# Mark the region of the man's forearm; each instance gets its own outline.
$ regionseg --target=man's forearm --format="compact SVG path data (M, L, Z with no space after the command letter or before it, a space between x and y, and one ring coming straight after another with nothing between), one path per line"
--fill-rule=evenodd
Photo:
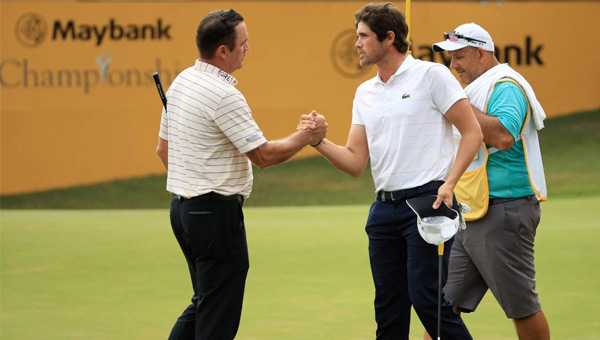
M497 117L485 114L473 106L472 108L478 121L482 131L485 143L502 150L505 150L511 147L514 142L512 135L508 131L502 124Z
M168 156L162 157L164 156L160 156L160 158L166 170L168 170Z
M316 144L326 136L327 130L327 124L324 117L317 114L315 110L313 115L306 115L306 119L301 120L295 133L282 140L270 141L251 151L246 154L252 162L261 169L281 163L289 159L293 156L305 146L309 144Z
M299 131L282 140L270 141L264 145L265 148L262 152L262 164L255 164L261 168L272 166L284 162L292 157L310 142L310 137L306 134Z
M326 139L324 139L316 148L334 167L354 177L357 177L364 172L369 157L361 157L360 155L350 148L337 145Z
M449 175L446 181L454 187L462 175L469 166L481 145L481 135L476 131L470 131L462 135L453 166Z
M168 169L168 143L167 141L162 139L163 138L159 138L159 139L156 151L157 154L164 166L167 171Z
M474 158L483 140L481 128L477 121L476 116L473 112L467 100L465 99L456 102L446 113L445 116L456 128L462 136L458 148L454 163L446 180L447 186L454 187L462 175Z

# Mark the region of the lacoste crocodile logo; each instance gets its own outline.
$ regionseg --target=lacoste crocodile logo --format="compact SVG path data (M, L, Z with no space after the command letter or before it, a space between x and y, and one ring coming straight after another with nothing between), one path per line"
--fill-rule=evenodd
M410 94L409 94L406 93L402 95L402 99L405 99L410 98Z

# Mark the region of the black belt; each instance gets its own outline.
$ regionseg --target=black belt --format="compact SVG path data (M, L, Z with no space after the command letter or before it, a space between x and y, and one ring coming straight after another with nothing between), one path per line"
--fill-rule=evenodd
M493 205L500 204L513 201L524 199L531 200L535 199L537 197L534 195L529 195L529 196L514 198L490 198L489 201L489 205Z
M418 187L394 191L380 191L377 193L377 197L380 201L385 202L391 202L403 200L410 198L416 197L424 193L436 190L445 182L442 181L433 181Z
M225 200L238 201L241 205L245 199L241 194L236 194L228 196L222 195L214 192L210 192L205 194L197 196L191 197L186 197L175 194L172 195L173 199L181 201L188 200Z

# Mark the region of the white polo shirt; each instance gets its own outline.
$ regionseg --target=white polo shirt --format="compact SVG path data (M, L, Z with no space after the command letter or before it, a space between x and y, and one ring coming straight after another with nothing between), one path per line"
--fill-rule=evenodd
M255 121L244 97L234 86L238 83L234 77L214 66L197 60L194 66L186 69L177 76L167 92L167 110L162 113L159 137L168 141L168 158L167 191L185 197L198 196L212 191L226 196L240 194L247 198L251 193L253 178L251 162L245 154L267 142Z
M467 98L461 86L446 67L440 64L418 60L409 55L387 83L383 83L379 75L361 84L357 89L353 105L353 115L352 124L365 125L369 149L372 174L377 192L381 190L390 191L417 187L435 180L445 180L450 172L454 157L454 145L452 125L446 119L444 115L452 105L460 99Z

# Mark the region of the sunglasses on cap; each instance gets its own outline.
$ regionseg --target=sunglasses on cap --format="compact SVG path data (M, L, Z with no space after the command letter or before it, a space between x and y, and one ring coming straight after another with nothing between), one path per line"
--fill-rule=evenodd
M444 39L452 41L457 43L458 39L463 39L469 42L478 42L484 44L487 42L481 40L468 37L465 36L461 34L452 32L454 33L444 33Z

